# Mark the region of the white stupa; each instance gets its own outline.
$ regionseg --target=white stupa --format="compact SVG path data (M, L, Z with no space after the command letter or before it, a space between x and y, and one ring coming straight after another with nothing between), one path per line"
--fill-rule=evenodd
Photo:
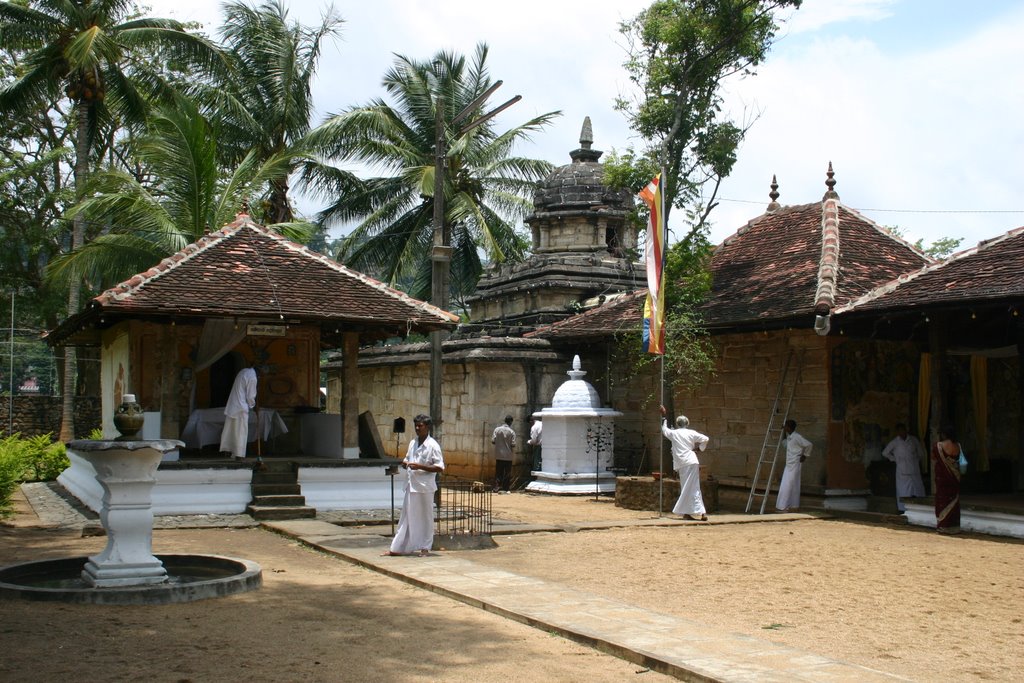
M542 470L531 472L534 479L526 488L530 491L565 494L614 493L616 477L609 469L613 464L614 420L621 412L601 407L599 395L591 384L582 379L586 374L577 355L573 360L572 370L567 372L570 378L557 389L552 399L552 406L534 414L543 420Z

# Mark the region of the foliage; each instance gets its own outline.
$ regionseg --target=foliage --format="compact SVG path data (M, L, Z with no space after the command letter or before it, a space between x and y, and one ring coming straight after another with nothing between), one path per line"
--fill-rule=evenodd
M440 108L446 151L444 170L444 219L445 243L453 248L450 279L452 295L456 300L473 292L483 269L481 251L493 263L522 260L530 243L517 229L516 221L528 211L535 183L552 169L548 162L511 156L513 145L546 126L558 113L545 113L507 131L497 132L491 119L472 126L491 107L483 97L493 85L486 66L487 47L479 44L471 62L457 53L442 51L426 62L399 56L382 81L391 102L380 99L333 116L307 137L319 157L338 163L358 163L382 173L365 179L328 164L310 165L303 174L303 184L316 195L331 202L320 216L326 226L342 226L358 221L337 257L355 268L370 273L393 285L411 277L410 295L430 299L437 114ZM462 112L466 112L462 124L453 120Z
M225 40L226 55L231 67L226 79L200 86L196 91L201 100L209 102L212 120L217 124L220 157L224 166L233 168L254 151L258 160L264 162L283 154L292 156L290 162L275 176L269 179L269 191L262 202L253 206L255 219L264 224L292 223L294 216L288 197L288 177L303 159L304 139L309 130L313 109L311 88L324 40L338 34L342 21L331 8L327 10L319 26L310 28L289 20L286 5L278 0L266 0L255 9L242 2L230 2L223 5L224 17L221 31Z
M634 99L620 98L616 106L625 113L634 131L651 143L638 153L630 153L665 171L666 221L672 207L691 207L692 230L699 230L714 206L719 183L730 173L735 162L737 148L746 130L722 116L720 87L729 76L748 75L765 58L777 29L774 14L778 9L799 7L803 0L656 0L645 10L619 26L628 43L629 58L624 65L639 93ZM709 200L702 200L702 190L710 182L713 187Z
M669 309L666 315L665 386L675 391L700 387L713 376L717 357L714 345L704 328L703 321L695 308ZM628 377L648 376L658 371L657 364L661 362L660 356L643 352L640 331L636 329L620 331L616 336L612 352L615 363L629 368ZM656 404L664 400L658 394L659 385L651 384L651 392L643 398L643 402ZM638 386L634 381L630 386Z
M180 23L171 20L139 17L132 0L97 0L90 2L70 2L63 0L40 0L32 3L0 1L0 47L15 57L15 77L0 86L0 111L6 120L37 117L55 102L71 102L65 123L73 132L75 197L82 198L95 152L113 138L115 130L122 125L141 124L150 100L158 98L167 89L159 69L148 68L151 61L137 57L159 55L158 64L175 63L212 71L223 64L219 51L202 37L188 33ZM73 347L65 351L61 441L72 437L75 354ZM62 244L62 248L78 249L88 241L83 217L72 222L69 243ZM67 286L67 315L78 312L81 281L74 278L64 281Z
M9 516L11 509L11 499L14 492L20 483L22 475L25 470L22 449L10 447L9 442L13 439L17 439L17 434L0 441L0 517Z
M939 260L943 260L955 252L962 242L964 238L959 238L941 237L925 247L923 243L923 238L918 240L914 246L932 258Z
M52 435L48 434L25 438L17 433L0 440L0 517L9 514L13 492L22 481L47 481L55 479L70 464L63 443L52 441Z
M943 260L955 252L963 241L963 238L940 237L927 246L925 246L923 237L919 239L914 243L913 247L931 258L938 260ZM896 225L891 226L881 226L884 230L901 239L905 239L905 233L904 229Z
M249 197L261 191L268 181L288 169L288 154L277 155L260 164L256 150L251 151L227 178L222 178L217 162L217 132L188 100L180 98L174 106L157 109L151 118L148 133L139 139L134 153L153 173L152 181L142 182L124 171L109 170L96 174L89 184L90 196L71 210L70 215L86 215L92 223L104 225L104 231L87 245L55 261L49 276L63 279L69 277L88 278L108 286L140 272L202 237L212 227L230 223ZM271 225L290 238L300 241L307 239L314 229L310 224Z

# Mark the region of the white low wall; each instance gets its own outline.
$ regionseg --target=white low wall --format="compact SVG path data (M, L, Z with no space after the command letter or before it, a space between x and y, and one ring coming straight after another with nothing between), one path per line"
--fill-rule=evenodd
M1013 515L1001 512L967 509L961 508L961 530L987 534L1020 538L1024 538L1024 519L1019 515ZM906 516L909 524L935 528L937 523L933 505L910 502L906 502Z
M251 500L251 483L252 471L248 468L212 468L208 469L182 469L158 470L152 494L153 515L242 514ZM103 491L96 477L96 472L88 461L69 450L68 455L71 464L56 480L70 493L95 512L100 513Z
M386 474L387 464L344 467L330 467L298 466L298 483L307 505L322 510L386 509L391 507L392 493L392 477ZM401 507L405 481L404 470L394 477L394 498L396 509Z

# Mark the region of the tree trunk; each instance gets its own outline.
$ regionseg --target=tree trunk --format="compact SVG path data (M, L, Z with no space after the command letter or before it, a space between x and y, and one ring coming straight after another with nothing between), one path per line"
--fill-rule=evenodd
M73 346L65 345L64 370L62 381L62 413L59 440L65 443L75 438L74 427L74 404L77 373L77 355ZM77 108L76 153L74 173L76 200L81 200L88 174L88 156L89 152L88 129L88 106L79 101ZM78 213L73 220L72 241L71 247L74 251L84 245L85 217ZM80 295L80 282L73 277L69 283L67 313L69 317L78 312Z

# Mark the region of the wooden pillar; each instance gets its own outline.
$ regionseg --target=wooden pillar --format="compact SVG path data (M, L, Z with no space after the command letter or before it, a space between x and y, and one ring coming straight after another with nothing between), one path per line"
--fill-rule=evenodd
M178 333L177 326L172 324L167 329L165 334L161 335L160 352L160 437L166 439L178 439L181 432L179 418L178 395L178 382L180 371L178 364Z
M945 375L946 355L945 317L941 314L932 314L930 318L929 331L929 349L931 354L930 375L930 410L929 431L931 443L938 442L938 430L947 421L947 409L946 396L947 384Z
M1014 491L1024 491L1024 329L1018 327L1018 339L1017 343L1018 361L1018 446L1016 456L1012 463L1012 468L1016 473Z
M343 358L341 373L341 434L342 458L359 458L359 440L358 427L359 405L358 359L359 337L358 332L345 331L343 335L343 342L342 346Z

